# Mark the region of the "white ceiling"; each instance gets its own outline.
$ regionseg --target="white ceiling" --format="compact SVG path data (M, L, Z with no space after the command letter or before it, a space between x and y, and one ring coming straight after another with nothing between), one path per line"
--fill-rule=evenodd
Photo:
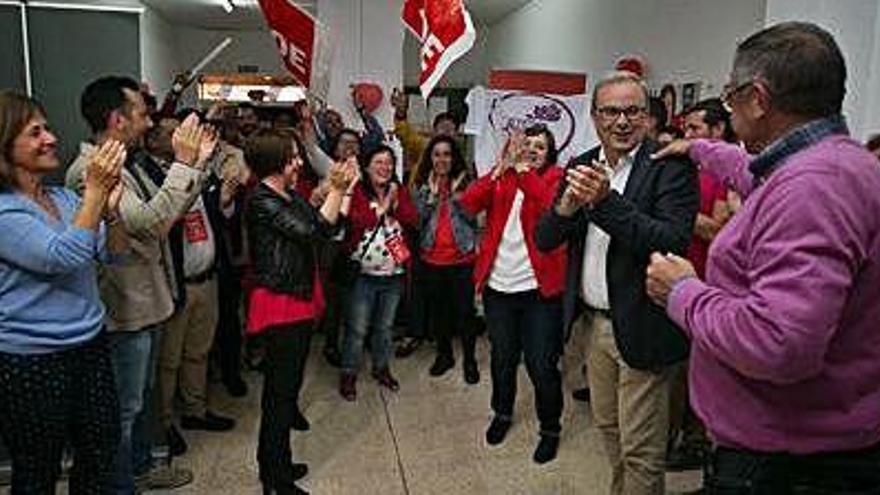
M231 0L237 7L231 14L227 14L222 7L223 0L142 0L145 4L160 11L170 22L212 29L255 29L264 25L260 14L257 0ZM485 25L491 25L510 13L530 2L532 0L466 0L468 8L478 23ZM316 0L295 0L297 4L314 13L316 9ZM381 1L385 0L361 0L365 2Z

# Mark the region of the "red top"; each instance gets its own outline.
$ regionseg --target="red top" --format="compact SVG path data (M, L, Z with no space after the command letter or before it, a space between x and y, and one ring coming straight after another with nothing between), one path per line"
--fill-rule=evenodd
M319 185L319 178L313 173L305 173L298 177L295 185L294 190L303 197L306 201L310 200L312 193Z
M368 198L362 183L358 183L353 192L348 217L350 224L350 231L345 243L347 253L352 253L357 247L363 236L365 231L374 229L378 223L378 219L371 205L372 200ZM398 205L392 215L401 225L405 230L414 231L418 228L419 220L418 212L406 189L401 186L398 190Z
M567 259L565 243L548 253L539 252L535 244L534 235L536 226L540 219L553 205L558 186L564 172L559 166L553 165L544 168L542 172L532 170L523 174L510 170L497 180L492 180L491 174L485 175L469 187L460 198L460 205L473 216L484 210L488 211L486 229L479 247L474 274L477 292L481 292L489 277L517 191L522 190L524 197L521 213L521 220L529 257L538 282L540 293L545 297L559 296L564 291Z
M700 206L699 213L711 217L713 214L714 206L716 201L726 201L727 197L727 190L722 183L715 179L713 175L704 171L700 171L699 175L700 189ZM710 243L694 235L687 251L687 257L693 264L697 274L700 279L704 279L705 271Z
M433 265L448 266L473 263L476 257L475 253L471 252L467 253L462 253L455 242L452 225L449 205L448 204L448 195L440 198L437 228L435 234L435 238L434 245L429 249L422 251L422 258L425 262Z
M274 292L270 289L262 286L255 287L250 295L246 332L250 335L257 335L274 326L286 325L319 319L323 313L325 304L320 278L316 274L314 284L312 300L303 300L288 294Z

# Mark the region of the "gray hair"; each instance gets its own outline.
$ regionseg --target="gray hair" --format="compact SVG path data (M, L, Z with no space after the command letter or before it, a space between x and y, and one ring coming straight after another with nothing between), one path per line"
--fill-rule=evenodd
M840 49L832 35L815 24L800 22L785 22L762 30L750 36L737 47L733 70L733 83L742 84L748 79L756 79L765 84L771 96L771 106L780 112L811 117L821 117L840 114L845 93L846 68L844 59Z
M610 85L629 83L636 85L644 92L644 105L647 109L649 98L649 89L643 79L634 73L627 71L615 71L607 74L597 81L593 88L591 104L591 110L595 112L598 92L603 88Z

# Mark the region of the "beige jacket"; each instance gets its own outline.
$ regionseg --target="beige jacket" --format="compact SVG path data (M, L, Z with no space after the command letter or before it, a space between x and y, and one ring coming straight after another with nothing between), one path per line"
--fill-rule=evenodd
M106 323L110 331L135 331L164 322L172 315L174 308L172 295L176 288L171 255L167 235L174 222L188 211L199 194L207 176L206 172L178 163L173 163L161 188L157 188L148 176L140 171L139 177L149 193L149 200L143 193L140 183L127 169L123 169L122 179L125 188L119 207L121 219L130 237L131 252L116 263L102 267L99 271L99 284L102 298L107 310ZM83 173L94 145L82 142L80 154L71 164L66 175L66 186L81 193Z

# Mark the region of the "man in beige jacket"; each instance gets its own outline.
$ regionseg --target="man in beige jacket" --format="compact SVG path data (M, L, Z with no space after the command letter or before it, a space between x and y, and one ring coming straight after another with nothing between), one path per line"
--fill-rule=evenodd
M110 138L125 142L130 152L121 177L125 188L120 204L120 217L130 238L131 252L117 264L100 268L99 280L102 298L107 310L107 325L113 344L122 431L122 439L117 457L117 492L133 493L136 476L140 488L176 488L192 481L192 472L175 469L153 469L150 443L151 408L146 407L155 374L155 365L161 326L174 312L177 283L174 276L168 234L174 222L189 209L199 194L206 177L205 164L216 143L215 137L203 127L195 116L183 123L174 138L175 162L161 181L152 172L139 145L152 124L136 81L120 77L103 77L89 84L81 96L81 111L93 132L92 141L81 145L81 152L68 169L66 183L69 188L80 191L85 163L95 147Z

